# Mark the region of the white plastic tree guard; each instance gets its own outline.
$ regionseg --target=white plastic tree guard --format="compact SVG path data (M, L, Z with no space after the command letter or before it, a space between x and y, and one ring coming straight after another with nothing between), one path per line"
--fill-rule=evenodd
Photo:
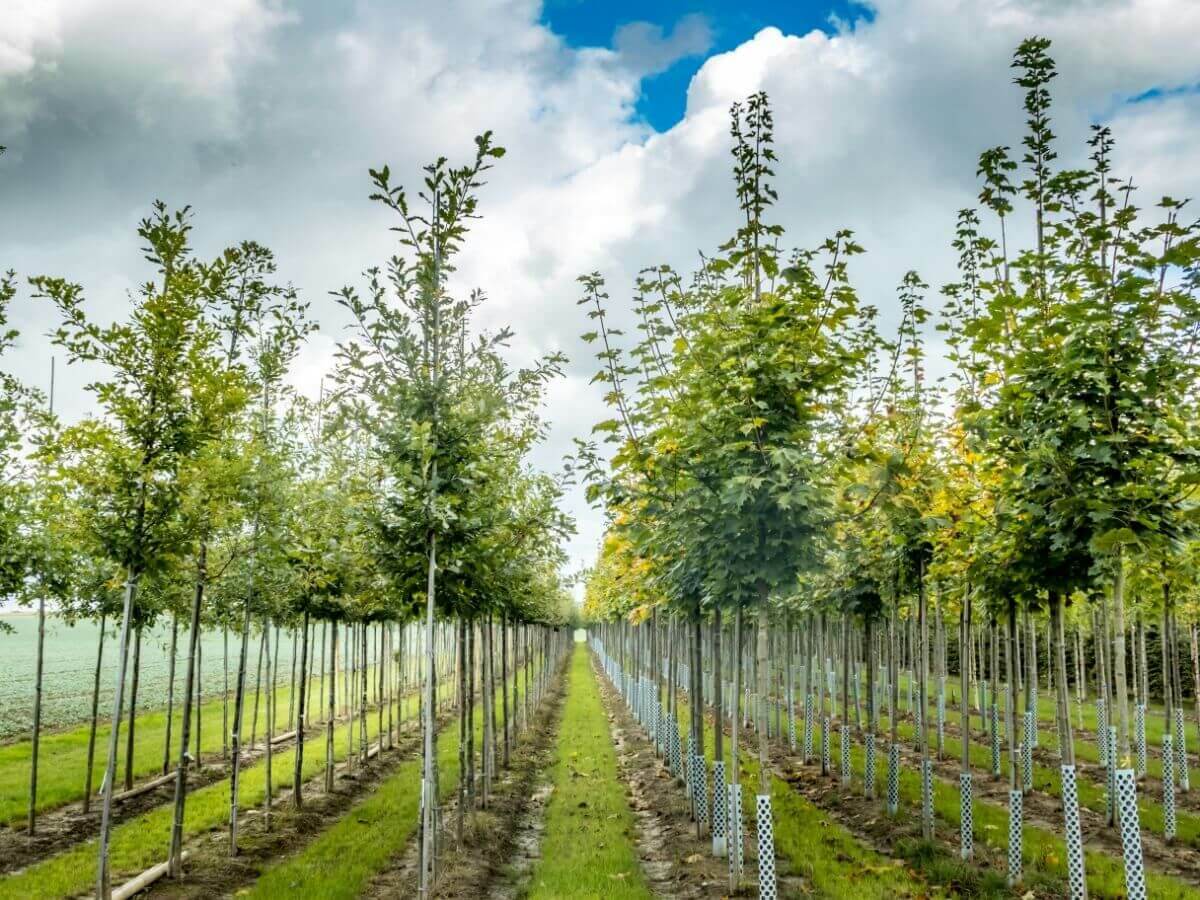
M1146 900L1147 895L1139 823L1139 815L1136 793L1136 777L1133 769L1121 769L1116 772L1116 776L1126 887L1127 900Z
M1009 830L1007 878L1007 882L1010 887L1020 884L1023 877L1023 864L1022 860L1023 844L1022 818L1023 814L1023 793L1019 790L1009 790Z
M887 797L887 807L890 815L894 816L898 813L899 791L899 744L892 743L889 747L888 762Z
M865 736L865 746L864 781L865 797L873 799L875 796L876 768L876 735L869 730Z
M1164 734L1162 749L1162 773L1163 795L1164 829L1164 838L1168 841L1173 841L1176 836L1176 808L1175 787L1173 742L1171 734Z
M773 821L770 794L758 794L756 798L757 826L757 844L759 887L759 897L763 900L777 900L777 886L773 834Z
M841 781L844 786L848 786L851 780L850 734L848 725L844 724L840 727L840 769Z
M714 856L720 858L725 857L727 853L728 794L725 778L725 765L723 760L716 760L713 765L713 813L712 836L712 851Z
M730 784L729 789L729 837L730 845L728 854L730 866L731 881L740 874L744 869L744 828L742 816L742 797L740 784Z
M960 772L960 835L960 854L962 859L969 860L973 857L973 784L971 772Z
M1067 856L1068 882L1070 900L1086 900L1087 895L1085 867L1078 801L1076 771L1074 765L1065 765L1061 767L1062 787L1061 793L1064 812L1064 827Z

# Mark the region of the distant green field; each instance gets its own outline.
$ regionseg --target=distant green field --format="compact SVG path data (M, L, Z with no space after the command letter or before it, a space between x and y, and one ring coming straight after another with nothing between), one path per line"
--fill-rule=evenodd
M98 623L88 621L70 625L53 615L47 619L44 678L43 725L48 729L79 723L89 716L99 631ZM34 694L37 622L36 615L0 613L0 621L12 627L14 632L0 631L0 743L26 736L31 725ZM169 621L144 632L137 708L144 711L165 707L168 687L170 627ZM223 637L220 631L205 631L202 636L202 690L206 696L218 695L224 690ZM100 706L102 715L111 716L111 705L116 676L117 636L114 628L108 628L101 679ZM281 632L279 655L279 683L289 683L293 642L286 632ZM176 671L176 698L182 693L186 666L186 632L181 626ZM229 634L231 684L237 663L238 634ZM248 660L252 679L257 662L258 637L254 637Z

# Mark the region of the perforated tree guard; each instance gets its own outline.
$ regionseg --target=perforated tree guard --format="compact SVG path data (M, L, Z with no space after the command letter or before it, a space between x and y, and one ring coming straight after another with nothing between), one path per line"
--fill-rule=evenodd
M787 712L789 735L789 745L792 753L796 753L797 745L796 724L794 702L789 701L787 708Z
M830 770L830 719L824 716L821 721L821 743L822 747L821 768L822 775L828 774Z
M841 780L843 785L849 785L851 778L850 735L849 728L844 723L840 728L840 768Z
M1022 765L1023 785L1026 792L1031 791L1033 787L1033 774L1032 747L1027 743L1022 746Z
M999 717L997 705L993 704L990 709L991 762L992 775L998 778L1001 773L1001 749L1000 734L998 728L998 721Z
M1068 881L1071 900L1082 900L1087 896L1085 870L1076 781L1076 770L1074 766L1065 765L1061 767L1062 781L1061 793L1064 812L1064 829L1067 854Z
M933 765L932 760L927 759L922 762L921 780L922 794L922 822L923 834L927 834L932 836L934 827L933 810L933 791L932 787L933 773Z
M1173 743L1171 734L1163 734L1162 757L1163 810L1164 814L1164 838L1169 841L1174 839L1176 835L1176 811L1174 767L1175 763L1175 756L1173 752Z
M769 794L756 795L758 867L759 879L759 897L763 900L776 900L777 894L773 832L773 820L771 808L771 799Z
M924 698L918 698L913 712L914 716L915 726L919 733L925 728L925 705Z
M744 827L742 817L742 797L740 784L731 784L729 788L729 859L731 880L740 880L740 875L744 868Z
M694 801L695 796L692 784L694 773L694 754L692 750L692 738L689 734L684 740L682 761L682 775L684 783L685 794L688 798L691 818L695 821L696 813Z
M1023 834L1022 830L1023 796L1020 790L1009 790L1009 832L1007 882L1010 887L1019 884L1023 878L1022 865L1022 852Z
M728 794L725 779L725 765L723 760L716 760L713 765L713 813L712 836L712 851L714 856L720 858L727 854Z
M973 785L971 772L960 772L960 854L962 859L967 860L971 859L973 855Z
M898 813L899 790L899 759L900 753L898 744L893 743L889 746L888 761L887 798L887 806L889 814L894 816Z
M911 671L908 672L907 689L907 703L909 711L913 713L914 705L914 689L912 673Z
M1133 769L1121 769L1116 772L1117 794L1118 799L1125 874L1127 900L1144 900L1147 896L1146 890L1136 793L1136 777Z
M1145 704L1138 704L1135 709L1136 753L1136 770L1139 778L1145 777L1147 770L1146 725L1145 726L1146 710Z
M866 750L865 754L864 777L865 795L869 798L874 798L875 794L876 768L876 735L872 732L868 732L865 737Z
M1108 728L1107 710L1104 698L1101 697L1096 699L1096 711L1098 727L1098 734L1102 737L1107 734ZM1100 765L1108 765L1108 749L1105 741L1101 738L1098 748Z
M1175 707L1174 716L1175 731L1174 740L1176 756L1176 774L1180 790L1187 793L1190 789L1189 776L1187 761L1184 721L1184 715L1182 707Z

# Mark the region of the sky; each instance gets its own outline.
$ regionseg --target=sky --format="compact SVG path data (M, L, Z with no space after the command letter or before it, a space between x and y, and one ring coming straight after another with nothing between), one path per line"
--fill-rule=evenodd
M667 262L686 272L737 228L728 151L728 106L758 89L769 92L775 113L779 202L773 214L794 246L813 246L839 227L851 228L868 252L855 260L850 276L864 301L879 306L885 327L896 323L895 285L913 268L936 290L954 276L951 243L956 212L975 203L977 154L999 143L1019 148L1023 111L1008 66L1013 48L1030 33L1050 37L1059 66L1054 112L1062 164L1083 162L1089 126L1109 123L1117 140L1116 171L1135 178L1143 205L1200 191L1200 4L1192 0L873 0L869 3L537 0L173 0L5 0L0 46L0 188L0 269L65 276L84 285L88 308L102 321L124 317L130 291L150 276L134 228L155 199L194 209L194 243L201 257L248 238L268 245L323 326L306 347L294 378L298 389L314 395L347 324L328 296L394 250L387 213L369 202L368 168L388 163L397 180L412 183L430 158L464 159L475 134L490 128L507 151L481 191L481 212L460 262L455 288L486 290L481 327L513 326L513 363L560 350L572 361L548 395L549 439L536 452L536 465L557 472L571 443L605 415L591 349L577 337L589 327L576 303L580 273L603 272L620 320L638 269ZM21 346L0 364L36 386L47 383L54 313L22 292L12 311ZM574 492L567 498L579 530L569 547L574 567L591 561L603 530L603 517ZM64 415L78 417L92 409L87 371L59 366L57 395Z

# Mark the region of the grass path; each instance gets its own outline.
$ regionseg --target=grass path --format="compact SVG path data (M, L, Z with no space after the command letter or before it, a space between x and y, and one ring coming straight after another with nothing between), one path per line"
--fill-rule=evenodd
M48 811L82 799L85 787L89 725L83 725L42 735L39 756L38 811ZM23 825L27 816L31 752L31 742L27 739L0 746L0 823L16 827ZM160 774L167 726L167 715L165 710L139 713L136 726L133 770L135 779ZM219 696L201 703L201 752L203 756L218 755L222 749L223 698ZM104 721L98 723L93 771L93 789L98 790L104 774L110 721ZM266 730L267 694L263 693L258 704L257 724L252 728L249 720L254 713L254 698L252 684L245 706L247 738L252 730L260 741ZM290 685L283 684L275 689L278 733L290 730L287 719ZM170 757L172 768L177 763L182 717L181 704L177 703L172 718L172 748ZM117 764L118 790L122 787L125 762L127 720L123 720ZM324 711L316 701L320 699L327 703L327 696L314 696L311 722L316 723ZM369 703L374 703L378 678L369 677ZM314 675L309 692L318 690L320 678ZM341 700L342 681L339 677L339 704ZM234 703L230 697L230 719Z
M89 891L95 878L97 841L91 839L18 872L0 879L0 900L72 896ZM173 811L169 803L114 826L111 835L111 863L115 884L123 877L165 860ZM225 778L189 793L184 824L185 838L228 825L230 779ZM261 805L266 795L265 760L261 759L241 771L239 804L243 811ZM302 778L306 780L316 777L324 768L325 733L323 728L306 742ZM295 751L292 747L274 754L272 780L276 791L291 786ZM334 757L337 762L345 758L350 727L355 729L356 748L359 722L355 720L335 727ZM368 715L368 738L372 740L378 735L376 715Z
M790 874L803 876L820 896L834 900L892 900L896 898L929 896L929 887L910 869L876 851L810 801L792 789L784 779L771 776L771 793L776 853L786 861ZM754 749L744 739L739 757L746 835L752 845L755 836L754 796L759 784L759 768ZM679 695L677 713L682 735L686 735L689 712L688 702ZM710 726L704 734L705 754L710 772L714 757L715 737ZM743 880L750 883L756 878L755 865L748 855ZM729 738L724 743L726 770L733 770Z
M331 900L349 900L360 896L372 877L403 851L415 834L419 812L422 759L418 756L404 763L366 798L354 806L298 853L267 869L251 889L237 895L258 898L289 898L300 896ZM457 719L441 731L437 741L437 760L440 798L444 803L457 788L461 774L459 764L459 731ZM476 704L474 720L475 746L481 747L483 722L482 704ZM523 696L523 685L518 681L518 698ZM511 678L506 689L512 692Z
M577 644L571 660L567 695L555 753L554 788L548 805L540 861L532 873L527 896L536 900L567 897L624 900L651 897L638 858L633 835L634 822L617 769L617 759L598 685L586 646Z

